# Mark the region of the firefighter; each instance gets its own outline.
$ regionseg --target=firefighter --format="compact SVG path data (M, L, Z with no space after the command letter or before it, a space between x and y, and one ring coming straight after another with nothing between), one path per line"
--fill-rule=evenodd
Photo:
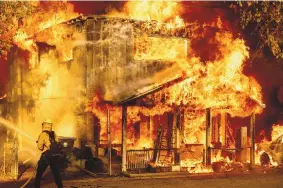
M38 149L42 151L42 154L40 159L38 162L35 181L35 187L38 188L40 187L40 182L43 174L47 167L50 166L52 172L55 180L55 182L58 188L62 188L63 186L61 178L60 171L58 166L58 162L59 152L55 149L53 149L57 147L58 141L55 134L52 130L52 126L53 124L51 120L47 118L42 124L42 133L40 134L38 139L37 144Z

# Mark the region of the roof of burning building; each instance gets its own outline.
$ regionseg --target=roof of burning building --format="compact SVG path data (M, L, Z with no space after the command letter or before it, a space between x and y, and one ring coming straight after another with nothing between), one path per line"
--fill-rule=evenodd
M116 53L105 55L107 52L96 52L99 53L104 53L108 62L99 63L97 59L97 67L90 67L94 69L101 69L103 65L102 75L107 74L105 69L112 69L116 66L126 70L124 74L128 72L133 72L133 68L139 72L133 74L126 78L121 82L109 85L101 81L99 88L103 93L102 99L107 102L118 104L123 104L143 95L147 94L164 87L167 83L171 83L177 79L181 79L183 70L174 62L174 58L169 57L163 59L161 56L156 56L156 50L152 50L155 55L149 57L143 52L144 48L140 50L141 55L139 58L129 57L128 56L133 56L133 50L137 48L133 43L132 37L138 40L152 44L154 41L148 41L155 37L158 40L155 45L159 50L163 48L170 50L173 48L180 48L180 43L184 49L181 55L185 57L187 53L187 45L184 41L190 37L191 33L189 27L183 27L171 28L164 24L156 21L143 21L132 19L93 15L89 16L81 16L63 23L59 24L74 27L78 32L85 33L87 41L98 41L97 43L85 42L85 44L89 46L94 45L101 45L101 41L109 39L111 35L119 39L111 42L112 48L117 43L121 44L120 40L129 37L125 40L132 44L126 44L126 48L129 52L123 53L122 56L127 56L125 59L121 58L111 63L111 57L116 56L118 52L124 50L119 48L121 47L109 50ZM36 40L41 43L45 42L49 45L57 46L57 43L49 42L50 38L44 37L45 36L44 32L48 32L59 25L56 25L36 34ZM63 35L71 35L72 30L62 30ZM164 40L174 40L172 44L161 44L167 42ZM121 25L125 26L125 32L121 32ZM117 69L108 74L117 74ZM112 80L111 79L103 76L102 79ZM98 37L94 33L101 33ZM64 36L60 38L65 39L69 37ZM143 38L145 33L147 35L146 39ZM134 74L138 74L137 78Z
M74 25L78 25L80 28L81 24L83 24L88 21L92 21L96 22L98 21L102 21L106 24L114 24L118 23L127 24L132 24L134 29L135 34L143 34L145 33L150 35L154 35L170 37L177 37L188 38L192 36L192 25L196 25L196 23L193 23L189 25L183 26L173 27L168 27L165 23L161 23L154 20L145 21L133 19L126 18L122 18L110 16L93 15L90 15L86 16L80 16L63 23L63 24Z
M256 82L242 75L242 63L248 56L248 52L242 40L238 39L234 39L230 33L220 33L212 35L209 39L222 48L215 53L218 53L217 58L211 61L203 62L197 57L193 57L187 58L188 48L187 44L192 38L196 38L198 32L191 32L196 27L185 25L172 27L167 23L165 24L154 21L141 21L137 20L104 16L81 16L79 17L49 28L36 34L36 41L46 43L49 45L56 46L56 50L62 50L61 54L69 55L66 62L72 61L75 54L80 57L75 58L76 63L86 65L86 82L89 94L96 94L95 87L100 90L102 100L110 103L119 104L124 104L151 93L159 90L168 86L179 84L177 87L171 87L170 93L171 97L168 103L174 101L177 105L181 103L189 104L191 99L189 91L192 87L196 88L193 98L199 98L195 104L200 108L217 107L233 105L228 99L232 97L241 99L243 104L251 111L255 110L259 111L254 103L260 104L261 97L258 91ZM74 36L76 32L82 33L85 38L76 46L74 46L74 40L82 40L82 38L76 39ZM236 105L238 111L234 114L239 114L244 110L240 105ZM235 82L243 82L244 86L235 87ZM246 84L254 82L255 87L250 87ZM228 66L233 66L235 70L231 70ZM66 29L60 26L71 26ZM204 103L205 99L210 103ZM79 50L74 53L73 50ZM58 30L54 29L59 26ZM253 104L249 104L251 100Z

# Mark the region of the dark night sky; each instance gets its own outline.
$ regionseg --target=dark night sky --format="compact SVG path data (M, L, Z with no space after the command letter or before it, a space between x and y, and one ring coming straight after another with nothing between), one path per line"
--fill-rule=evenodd
M259 129L264 128L269 129L271 124L275 122L278 115L283 109L276 97L277 91L280 86L283 85L283 61L279 62L273 58L267 49L262 56L252 61L251 60L247 61L244 71L246 75L255 77L263 88L264 102L267 106L263 113L257 118L257 125ZM237 17L232 9L227 8L227 3L219 2L183 2L185 6L185 11L182 17L189 22L197 20L201 23L210 23L216 20L219 15L222 20L224 28L232 31L236 36L239 32L238 28ZM84 2L70 2L75 6L75 11L86 15L91 14L101 14L105 13L105 9L110 6L120 9L125 2L90 2L92 1ZM6 67L6 61L0 58L0 98L4 93L3 88L7 82ZM254 49L257 41L256 37L250 36L249 31L247 31L241 34L246 41L248 46L251 47L249 55L254 56Z

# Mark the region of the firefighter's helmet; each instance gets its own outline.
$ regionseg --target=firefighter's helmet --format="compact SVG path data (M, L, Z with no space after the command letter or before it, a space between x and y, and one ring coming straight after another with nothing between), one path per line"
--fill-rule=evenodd
M42 130L45 131L45 130L50 131L52 130L52 126L53 124L51 119L47 119L43 121L42 126Z

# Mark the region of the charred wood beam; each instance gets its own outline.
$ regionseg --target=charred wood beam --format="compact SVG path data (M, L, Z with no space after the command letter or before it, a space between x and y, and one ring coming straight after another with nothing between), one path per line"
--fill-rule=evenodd
M119 104L122 105L126 104L129 105L135 105L135 101L133 101L141 98L147 95L151 94L160 90L166 87L168 87L175 84L175 83L183 81L190 78L188 78L188 77L184 79L183 77L180 77L169 81L165 83L155 87L145 92L138 95L133 96L120 102Z

